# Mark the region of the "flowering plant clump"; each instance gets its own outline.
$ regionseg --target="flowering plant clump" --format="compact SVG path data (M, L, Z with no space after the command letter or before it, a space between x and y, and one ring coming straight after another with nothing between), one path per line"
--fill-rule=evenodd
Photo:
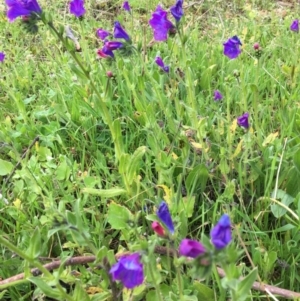
M153 30L154 35L154 39L157 41L163 41L167 40L168 32L175 27L172 22L168 20L167 13L168 15L167 11L163 10L161 6L159 4L154 12L153 11L152 17L149 21L149 23Z

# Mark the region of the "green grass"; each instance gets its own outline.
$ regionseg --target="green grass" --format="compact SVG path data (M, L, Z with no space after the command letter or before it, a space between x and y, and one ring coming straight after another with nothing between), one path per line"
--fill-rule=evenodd
M79 38L82 52L75 54L90 71L90 80L80 74L73 58L45 25L40 26L38 34L34 36L25 32L20 20L8 24L4 12L0 17L0 51L6 52L6 59L0 67L0 191L8 202L0 201L0 234L28 256L57 258L93 254L100 260L106 254L112 263L113 253L144 248L158 242L150 227L155 213L155 206L164 198L170 205L172 216L177 227L176 244L184 237L200 239L202 234L207 234L223 213L229 214L234 225L233 245L242 252L236 263L243 266L242 275L248 274L253 269L245 252L246 248L263 282L295 291L300 291L299 280L299 181L300 165L299 64L300 44L299 35L288 30L292 20L299 16L299 7L278 3L270 1L234 1L230 4L208 0L186 9L181 40L178 34L163 43L150 44L152 33L147 23L158 1L150 1L142 5L137 1L132 1L134 18L115 8L122 3L116 0L111 4L92 1L87 4L87 13L83 21L79 21L69 14L65 2L41 4L44 10L51 14L56 28L69 24ZM96 28L111 29L116 18L122 23L132 38L136 51L130 57L123 57L116 51L116 60L109 62L97 59L95 50L101 47L101 42L95 35ZM74 289L93 287L101 288L102 299L95 297L90 300L108 300L110 289L107 277L103 270L93 270L86 267L78 267L81 276L72 276L71 268L59 269L55 275ZM7 278L24 271L28 273L29 263L5 246L0 246L1 279ZM40 294L39 300L46 300L31 280L8 286L2 300L32 300L32 294ZM238 59L230 60L223 55L223 43L232 35L238 35L243 44L243 51ZM114 202L122 206L132 223L121 228L115 227L111 206ZM216 294L212 300L225 300L228 296L214 272L204 283ZM176 286L172 271L168 270L168 262L162 257L160 278L162 290ZM251 128L247 131L236 125L236 118L246 111L250 113ZM161 73L154 60L159 54L171 68L170 76ZM135 300L145 300L147 292L149 301L154 287L149 285ZM213 102L213 92L217 88L225 96L221 102ZM264 294L253 291L248 300L267 300ZM253 47L254 42L259 42L262 50L261 56L257 59ZM184 273L183 282L186 290L191 289L191 279ZM288 206L295 216L273 202L272 198ZM39 139L22 159L22 154L38 135ZM73 300L89 298L82 290ZM6 180L13 168L21 160L11 179ZM113 71L114 78L107 78L107 70ZM165 8L172 5L174 1L164 1ZM68 231L68 225L73 225L78 231ZM92 89L91 80L98 91L98 96ZM46 274L45 283L52 284ZM150 215L143 213L146 205ZM174 296L167 300L180 300Z

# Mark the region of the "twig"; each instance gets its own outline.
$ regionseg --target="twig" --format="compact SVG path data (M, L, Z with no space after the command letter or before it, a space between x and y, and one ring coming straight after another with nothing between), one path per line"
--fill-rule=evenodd
M252 286L252 289L258 291L265 293L269 293L283 297L289 299L300 298L300 293L284 289L274 286L257 282L255 281ZM75 257L69 259L65 261L57 260L50 263L43 265L49 271L59 268L62 264L64 267L68 266L79 265L83 265L88 263L92 263L96 260L96 256L81 256ZM25 279L25 275L26 274L22 273L0 281L0 287L10 284L10 283L19 281ZM157 246L154 251L156 254L165 255L169 254L172 258L176 253L177 254L176 250L166 248L166 247ZM35 276L41 275L41 271L36 268L31 270L32 275ZM225 272L223 269L217 267L218 274L222 277L226 277ZM126 254L115 255L117 259ZM96 267L101 268L101 265ZM241 276L241 281L243 278Z

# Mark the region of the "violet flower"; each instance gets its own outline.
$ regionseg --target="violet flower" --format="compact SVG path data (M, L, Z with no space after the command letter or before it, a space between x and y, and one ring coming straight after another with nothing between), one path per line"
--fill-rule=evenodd
M5 53L4 52L0 52L0 62L3 62L5 58Z
M128 41L130 40L130 38L126 31L125 30L117 20L114 24L114 38L119 38L124 39Z
M233 59L237 58L241 52L240 46L243 45L237 36L233 36L233 37L229 39L224 43L223 42L224 50L224 56L225 54L228 58Z
M205 247L199 242L195 240L187 239L183 239L180 244L179 249L179 251L180 255L188 257L195 258L205 253L206 251Z
M98 37L102 40L104 41L110 34L111 36L111 33L107 31L102 28L98 28L96 32Z
M170 8L170 11L174 18L175 18L176 22L179 22L183 15L183 10L182 6L183 4L183 0L177 0L175 4L175 5Z
M131 289L142 284L144 279L144 276L143 265L140 260L140 254L138 253L132 253L134 254L122 256L117 263L116 263L111 267L110 272L111 275L113 280L116 281L116 280L121 281L126 288Z
M299 32L299 20L297 19L295 19L292 23L290 27L290 30L297 32Z
M217 101L224 99L223 98L223 96L219 90L215 90L214 93L214 100Z
M123 43L122 42L114 41L106 41L104 45L107 49L112 51L120 48L123 47Z
M231 232L231 225L229 216L227 214L223 214L217 224L215 225L211 231L210 236L211 236L211 240L216 249L220 250L224 248L230 243L232 239Z
M169 66L165 65L161 57L157 56L155 60L155 62L160 68L161 66L161 68L164 72L169 73Z
M152 17L149 21L149 23L153 30L154 34L154 39L157 41L163 41L167 40L168 32L175 27L172 23L172 22L168 20L167 15L167 11L163 10L161 6L159 4L154 12L153 11Z
M74 15L79 18L80 17L84 15L86 11L84 7L84 0L72 0L69 5L70 11L70 13Z
M124 10L130 12L131 10L131 8L128 1L124 1L122 7Z
M17 17L24 16L29 16L33 13L41 14L42 10L39 5L37 1L38 0L6 0L6 5L8 6L7 15L8 18L10 22L13 22Z
M237 124L242 127L247 128L245 129L249 128L249 113L248 112L244 113L241 117L240 115L237 119Z
M164 224L170 232L172 234L174 234L175 229L174 228L173 222L171 217L167 203L164 201L162 201L159 206L157 213L156 213L158 217Z

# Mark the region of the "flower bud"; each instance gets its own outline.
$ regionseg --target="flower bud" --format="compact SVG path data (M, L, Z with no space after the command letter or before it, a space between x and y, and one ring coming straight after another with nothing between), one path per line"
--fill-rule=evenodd
M114 77L113 72L109 70L109 71L106 72L107 77L109 78L113 78Z
M153 230L158 236L163 236L161 237L165 236L165 231L164 229L159 222L155 221L153 222L152 222L151 226Z
M259 50L260 48L259 42L258 44L257 42L253 44L254 51L255 50Z

